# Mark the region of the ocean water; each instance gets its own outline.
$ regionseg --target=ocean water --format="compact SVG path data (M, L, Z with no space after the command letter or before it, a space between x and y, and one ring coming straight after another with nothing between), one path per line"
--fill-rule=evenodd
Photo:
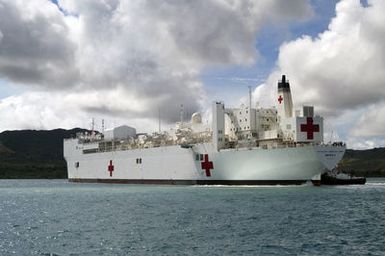
M0 180L0 255L385 255L385 179L371 179L366 185L352 186L328 186L314 187L310 185L294 186L229 186L164 186L81 184L69 183L64 180Z

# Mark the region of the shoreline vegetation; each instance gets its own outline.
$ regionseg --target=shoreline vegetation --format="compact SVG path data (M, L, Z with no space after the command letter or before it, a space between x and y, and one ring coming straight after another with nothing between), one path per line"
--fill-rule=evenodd
M28 130L6 131L0 133L0 179L67 179L67 170L66 163L63 157L63 138L69 138L79 132L87 130L76 128L69 130L59 129L44 131Z
M29 130L7 131L0 133L0 179L67 179L67 174L66 163L63 157L63 139L68 138L79 132L87 131L79 128L69 130L59 129L44 131ZM385 148L376 148L365 150L356 150L348 149L340 165L340 169L347 173L357 176L370 177L385 177Z

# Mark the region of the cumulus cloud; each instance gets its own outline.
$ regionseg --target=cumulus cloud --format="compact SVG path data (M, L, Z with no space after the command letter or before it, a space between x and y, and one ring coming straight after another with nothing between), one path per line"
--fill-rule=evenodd
M142 131L151 132L150 127L157 127L158 120L138 117L127 120L131 113L127 113L121 110L125 109L125 105L130 104L131 111L143 112L148 111L142 106L143 102L126 95L129 101L123 101L121 100L114 105L114 111L119 114L110 115L93 110L91 106L103 98L103 101L119 99L116 95L123 91L118 90L109 92L88 91L79 93L75 92L28 92L15 96L8 97L0 101L0 115L4 121L0 125L2 130L35 129L51 129L60 127L69 129L75 127L81 127L91 129L91 119L94 118L97 129L101 130L101 120L105 120L105 128L110 128L117 125L126 124L134 126ZM76 104L79 100L80 104Z
M366 110L357 121L356 124L351 131L352 135L357 136L378 136L385 135L385 103L384 101L374 104L366 108Z
M64 21L62 13L51 3L45 0L23 1L19 0L11 1L0 0L0 76L18 83L26 83L31 85L53 89L70 85L77 80L77 72L75 66L75 44L69 39L69 29Z
M315 38L304 35L300 38L283 44L280 48L276 71L271 74L266 84L257 89L256 93L257 97L264 95L275 96L276 82L281 74L287 74L290 80L294 99L298 106L305 104L314 104L319 112L329 118L341 118L346 111L357 110L365 114L355 123L356 127L349 130L355 136L385 135L385 126L381 120L385 120L385 111L381 111L383 107L385 72L385 17L383 13L385 9L385 0L368 0L368 6L364 6L357 0L342 0L336 6L336 15L331 21L327 30L321 33ZM365 127L365 123L374 124L371 128Z
M12 106L11 101L30 114L29 118L43 118L39 115L46 110L45 102L52 102L55 116L59 116L69 111L124 117L128 119L141 118L152 118L157 115L158 108L162 109L164 121L174 121L178 119L179 104L184 104L189 110L198 110L205 99L205 92L199 76L203 69L217 65L251 65L259 54L255 48L255 37L262 25L268 22L285 22L289 20L304 20L312 15L311 7L306 0L296 0L289 3L285 0L238 1L230 0L203 0L197 1L163 0L159 1L143 0L59 0L58 6L47 0L21 1L0 0L0 76L12 82L34 86L35 91L21 96L6 99L1 106L4 111ZM43 127L52 127L52 123L44 118L39 121ZM17 116L13 120L22 124L21 115ZM60 104L66 94L68 98L66 104ZM61 124L61 118L50 118L58 122L56 126ZM29 105L32 112L27 111Z

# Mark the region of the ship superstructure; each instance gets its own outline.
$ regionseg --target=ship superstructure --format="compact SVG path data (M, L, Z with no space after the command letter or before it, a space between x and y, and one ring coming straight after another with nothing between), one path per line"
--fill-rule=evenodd
M122 126L106 131L102 134L79 134L76 138L64 140L64 155L68 165L68 176L70 181L130 183L187 184L297 184L320 178L321 173L336 166L345 152L345 146L342 142L323 144L323 117L314 114L314 106L304 106L299 110L294 110L289 82L284 75L278 83L276 108L252 108L251 99L248 105L243 104L238 108L226 108L224 102L213 102L212 125L203 123L200 113L194 113L189 122L180 122L172 129L166 132L149 134L139 134L133 127Z

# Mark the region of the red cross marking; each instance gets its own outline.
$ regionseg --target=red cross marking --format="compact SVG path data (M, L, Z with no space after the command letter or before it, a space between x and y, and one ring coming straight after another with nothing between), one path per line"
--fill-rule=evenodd
M112 173L114 170L114 165L112 164L112 160L110 160L110 163L108 167L108 172L110 172L110 177L112 177Z
M205 170L206 171L206 175L207 177L211 177L211 174L210 169L214 169L213 164L213 162L208 160L208 154L205 154L204 156L204 160L205 161L201 162L201 168Z
M313 118L311 117L307 117L307 123L305 124L301 124L301 132L306 132L307 134L307 139L312 140L314 137L314 132L319 132L319 125L313 125Z
M279 103L280 105L283 100L282 96L280 94L278 99Z

